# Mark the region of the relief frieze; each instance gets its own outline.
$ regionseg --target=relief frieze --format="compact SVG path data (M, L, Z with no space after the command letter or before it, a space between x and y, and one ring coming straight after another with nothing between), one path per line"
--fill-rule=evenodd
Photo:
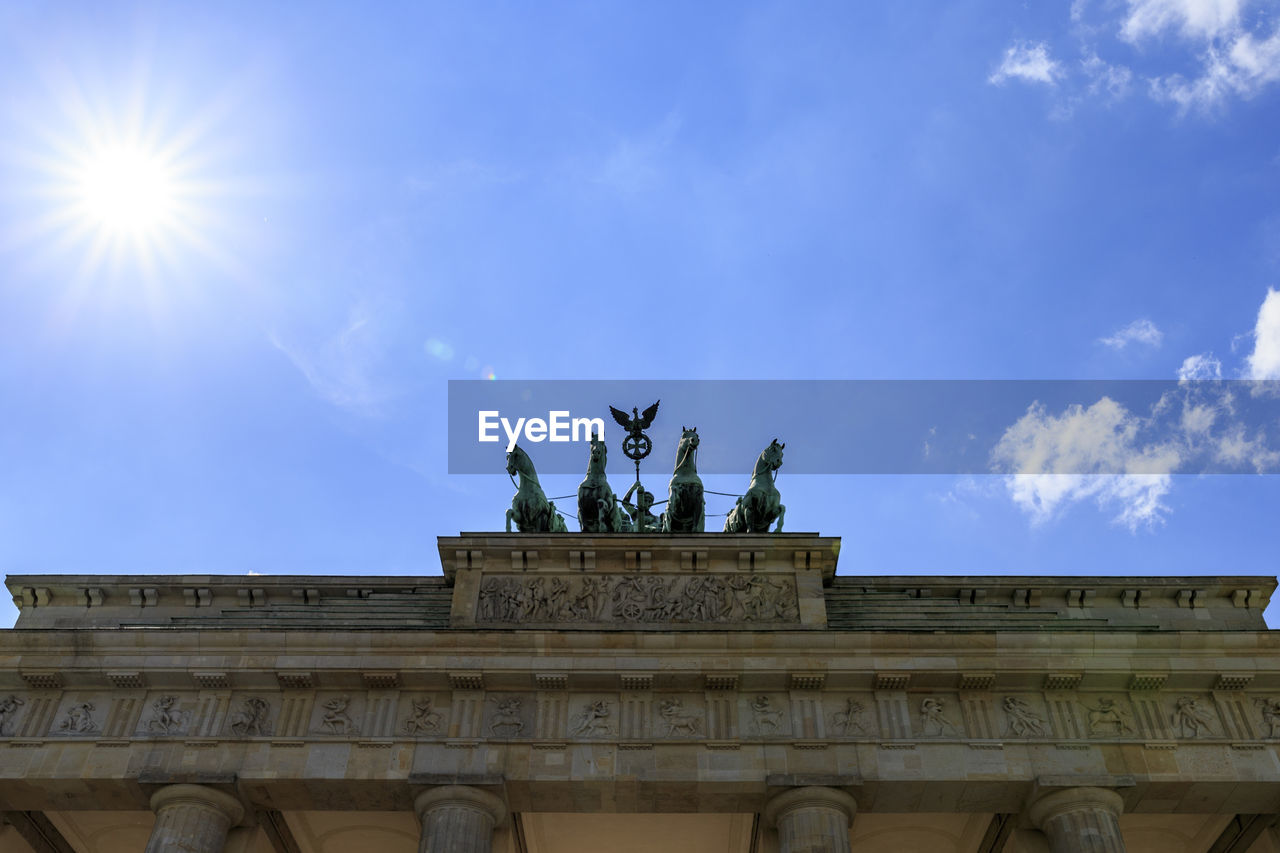
M87 734L96 733L100 730L98 724L94 718L95 705L91 702L82 702L71 705L65 712L57 727L57 732L63 734Z
M271 733L269 723L270 703L261 697L246 697L242 701L238 711L232 717L230 727L231 733L244 737L269 735Z
M0 737L8 736L12 734L19 708L25 704L24 700L11 694L0 700Z
M784 713L782 709L774 706L770 697L766 695L760 695L753 699L750 706L755 733L762 736L771 735L775 736L784 733L783 724Z
M174 734L180 732L184 727L188 712L178 708L179 697L172 695L158 697L152 704L152 716L147 723L147 729L148 733L165 734Z
M189 737L195 732L220 730L222 738L379 736L421 740L457 737L503 740L603 741L779 740L804 739L811 727L825 738L849 741L903 740L890 713L871 692L832 692L799 700L779 692L672 692L659 694L477 691L464 698L475 705L451 707L447 694L407 693L387 699L360 692L323 691L311 698L274 694L232 695L212 703L197 700L196 693L156 692L144 698L74 694L39 696L0 695L0 737L64 736L107 737L126 724L138 740ZM1152 691L1134 699L1113 693L1068 691L1005 693L907 691L901 697L903 717L909 719L906 737L939 741L976 739L1087 745L1116 741L1154 743L1280 740L1280 697L1242 693L1226 697L1206 694ZM454 732L449 724L454 717L475 720ZM306 702L293 710L288 702Z
M1001 706L1005 712L1007 725L1006 730L1006 735L1017 737L1043 737L1047 735L1047 723L1035 710L1029 702L1017 696L1006 696L1002 701Z
M440 735L443 731L444 714L435 708L433 699L430 695L425 697L412 699L410 712L408 718L403 721L403 732L411 736Z
M752 575L708 575L665 577L658 575L626 575L529 577L512 575L488 576L482 581L478 596L477 621L492 623L630 623L634 624L709 623L794 623L800 621L794 579L756 574Z

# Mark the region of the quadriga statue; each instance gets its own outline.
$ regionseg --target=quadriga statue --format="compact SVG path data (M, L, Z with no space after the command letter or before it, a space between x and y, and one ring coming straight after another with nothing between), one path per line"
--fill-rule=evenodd
M705 504L703 484L696 471L696 453L699 443L699 439L696 428L682 428L682 435L678 445L673 475L669 484L669 498L666 512L662 516L662 532L703 532L705 524Z
M555 509L554 503L548 501L538 480L532 460L518 444L507 455L507 473L514 478L518 477L517 491L513 498L511 507L506 513L506 532L511 532L513 521L518 532L568 532L563 518Z
M631 527L625 519L605 474L607 451L605 443L593 434L591 444L587 473L578 490L578 516L580 528L583 533L625 532Z
M775 437L757 459L747 491L737 502L726 518L724 533L764 533L769 531L770 525L776 520L775 532L782 532L785 507L780 501L780 494L774 483L775 473L782 463L785 443L779 443Z

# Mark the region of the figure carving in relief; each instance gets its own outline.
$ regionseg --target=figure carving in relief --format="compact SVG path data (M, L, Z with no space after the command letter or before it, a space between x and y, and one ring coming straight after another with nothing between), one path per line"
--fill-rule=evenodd
M500 736L500 730L504 731L508 737L521 735L524 728L524 723L520 716L521 704L521 698L511 698L497 701L497 711L489 726L490 733L495 736Z
M578 620L596 622L605 620L605 611L609 603L609 599L604 579L587 576L582 578L580 593L572 600L571 609L574 618Z
M186 715L177 709L178 697L174 696L165 696L157 699L153 704L153 718L148 721L147 728L149 732L157 732L168 734L180 729L184 723Z
M1255 698L1255 704L1259 706L1263 722L1268 728L1268 737L1273 738L1277 737L1277 729L1280 725L1280 698Z
M24 704L24 700L18 698L13 695L9 695L8 697L0 701L0 736L4 736L9 732L5 731L16 716L18 707Z
M477 601L477 620L484 622L592 622L619 621L649 623L676 622L696 623L758 621L798 621L799 615L794 585L788 580L773 580L764 575L731 577L705 576L670 578L644 576L551 578L489 577L482 582Z
M405 729L408 734L429 733L438 733L442 720L442 716L440 712L434 710L431 697L427 697L421 700L412 702L412 714L405 724Z
M65 718L59 723L59 731L70 733L89 733L97 730L97 725L92 718L94 707L93 703L86 702L73 705L67 710Z
M1214 734L1210 719L1210 714L1209 710L1200 706L1198 700L1189 696L1183 696L1177 700L1172 718L1173 725L1180 731L1182 737L1199 737L1202 729L1209 734Z
M761 695L757 697L752 703L751 707L753 712L756 730L761 734L765 734L765 727L769 727L769 733L775 734L780 731L781 725L782 711L772 707L770 697Z
M922 733L927 736L938 736L943 734L946 729L956 733L956 726L943 715L943 704L941 700L929 696L922 701L920 710L922 719Z
M552 577L547 602L548 619L555 621L563 621L566 617L568 606L569 585L562 577Z
M231 729L234 733L244 736L260 736L266 734L269 703L264 699L257 697L248 697L243 701L241 710L231 724Z
M1117 735L1128 733L1133 731L1124 717L1119 707L1112 698L1099 698L1097 707L1086 706L1088 711L1087 722L1090 735L1110 734Z
M324 711L321 721L321 725L325 733L339 735L355 734L355 726L347 711L351 699L344 695L326 701L323 705Z
M1045 721L1036 714L1030 704L1020 698L1010 696L1003 699L1002 706L1008 718L1008 733L1020 737L1034 736L1045 736Z
M522 589L519 595L519 621L528 622L545 621L546 617L548 602L542 578L534 578Z
M682 733L693 736L697 736L699 720L696 715L684 713L681 699L668 699L660 703L659 714L666 725L666 736L673 736L677 733Z
M844 710L836 712L833 716L833 727L839 730L842 735L849 735L852 730L864 735L867 731L858 719L864 712L866 707L851 697L846 702Z
M608 702L602 700L585 704L582 710L576 719L573 734L583 736L613 736L614 730L609 723L610 711Z

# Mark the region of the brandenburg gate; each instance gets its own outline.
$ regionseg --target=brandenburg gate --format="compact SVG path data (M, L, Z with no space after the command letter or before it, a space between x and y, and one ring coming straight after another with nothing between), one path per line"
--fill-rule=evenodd
M722 853L1014 853L1127 850L1131 853L1275 853L1280 850L1280 634L1267 630L1261 614L1276 585L1272 577L881 577L839 573L839 539L806 533L525 532L440 537L441 575L417 577L10 575L6 585L21 609L17 626L0 634L0 849L6 853L221 853L583 853L605 850Z

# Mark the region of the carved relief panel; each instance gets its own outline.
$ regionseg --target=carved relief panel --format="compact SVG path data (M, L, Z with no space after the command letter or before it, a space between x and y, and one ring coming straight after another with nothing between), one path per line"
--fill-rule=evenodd
M747 721L747 725L743 726L744 735L763 738L779 738L791 736L791 722L789 713L790 698L785 694L756 693L742 695L740 699L739 719Z
M409 693L400 695L395 735L416 738L444 737L449 731L448 723L449 703L447 695L434 693Z
M486 697L482 714L482 736L486 738L501 739L528 739L534 737L534 697L528 694L506 693L489 693Z
M225 730L225 734L237 737L260 737L273 735L277 710L272 704L278 704L279 697L266 694L235 694L231 697Z
M198 710L197 696L191 694L164 691L147 694L143 703L143 710L134 731L136 735L146 737L178 736L188 734L192 729Z
M364 720L366 697L363 692L340 691L321 691L316 694L310 716L308 732L320 735L350 737L362 734L362 724Z
M26 704L26 697L10 693L6 695L0 696L0 737L12 737L18 730L18 721Z
M799 623L799 613L794 579L788 576L752 574L676 576L648 575L492 575L484 577L479 586L475 620L480 623L501 624L631 624L638 625Z

